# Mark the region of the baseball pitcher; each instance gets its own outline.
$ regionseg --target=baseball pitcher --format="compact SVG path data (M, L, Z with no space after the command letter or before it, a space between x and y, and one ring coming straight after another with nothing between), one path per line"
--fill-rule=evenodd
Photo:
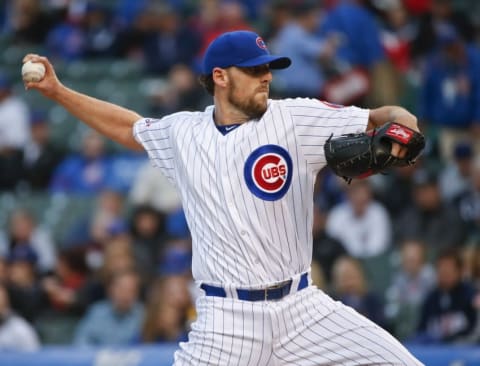
M213 98L213 105L199 112L181 112L159 118L145 118L132 111L76 92L66 87L57 79L53 67L45 57L29 54L23 61L41 62L46 68L45 78L38 82L26 82L27 89L34 89L63 106L73 115L101 133L127 147L146 150L152 164L175 184L180 194L193 240L193 276L203 292L196 304L198 316L187 339L175 354L175 365L409 365L422 365L398 341L385 331L350 308L332 299L311 284L310 269L312 253L313 188L317 172L329 163L336 173L348 180L380 172L390 166L412 164L423 147L423 137L418 131L416 118L402 107L388 106L370 110L333 105L312 99L269 100L269 87L274 69L287 68L291 62L289 58L271 55L261 37L249 30L222 34L209 45L204 58L202 83Z

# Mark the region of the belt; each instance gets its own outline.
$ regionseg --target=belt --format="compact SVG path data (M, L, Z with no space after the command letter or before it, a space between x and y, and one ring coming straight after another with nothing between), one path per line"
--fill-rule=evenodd
M236 289L238 299L248 301L258 301L279 300L291 293L292 279L290 279L279 284L261 289ZM203 283L199 287L205 291L206 296L227 297L227 293L223 287L214 286ZM308 286L308 273L306 272L301 275L297 290L300 291Z

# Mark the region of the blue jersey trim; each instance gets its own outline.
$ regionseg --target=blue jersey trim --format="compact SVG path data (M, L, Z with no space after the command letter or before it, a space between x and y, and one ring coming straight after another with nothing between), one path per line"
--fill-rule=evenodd
M221 125L219 125L215 124L215 125L219 132L220 132L224 135L225 135L230 132L234 130L242 124Z

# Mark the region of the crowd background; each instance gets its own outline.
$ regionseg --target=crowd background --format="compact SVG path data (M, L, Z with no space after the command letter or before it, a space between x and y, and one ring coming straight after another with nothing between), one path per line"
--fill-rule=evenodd
M335 298L357 309L407 343L480 344L480 181L480 2L472 0L243 0L100 0L5 0L0 7L0 349L32 350L47 344L108 345L173 342L184 340L195 315L193 304L198 293L191 277L191 239L177 194L161 174L150 166L145 154L129 152L93 132L34 91L25 92L20 76L21 58L31 52L49 56L63 83L77 90L133 109L143 115L157 117L180 110L202 109L212 101L197 83L203 53L209 42L222 32L243 29L255 30L263 36L271 51L292 57L293 67L275 73L271 97L312 97L339 104L353 104L368 108L388 104L401 104L416 114L429 142L418 164L348 185L325 169L319 173L315 189L313 275L315 283Z

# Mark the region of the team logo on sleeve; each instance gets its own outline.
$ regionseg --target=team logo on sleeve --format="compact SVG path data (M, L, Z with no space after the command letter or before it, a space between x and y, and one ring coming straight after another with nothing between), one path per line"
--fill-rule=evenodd
M291 183L292 175L292 160L288 152L283 148L277 145L264 145L253 151L248 157L245 163L244 170L244 177L248 188L254 195L264 200L273 201L277 200L283 197L288 190Z

